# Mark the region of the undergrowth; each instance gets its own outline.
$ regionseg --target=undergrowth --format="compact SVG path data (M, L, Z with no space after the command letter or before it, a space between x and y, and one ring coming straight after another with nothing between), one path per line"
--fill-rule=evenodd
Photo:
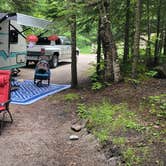
M77 94L75 93L69 93L65 95L64 98L65 101L72 101L77 100L81 97Z
M123 103L121 104L114 105L108 102L104 101L100 104L94 105L90 107L88 107L83 104L79 104L77 108L77 111L78 115L82 118L88 119L88 121L87 128L98 138L100 142L107 141L107 140L109 137L111 132L116 132L117 130L123 132L127 132L127 130L134 130L139 132L143 130L143 126L140 125L137 118L136 114L128 109L127 105Z
M143 105L148 109L149 113L155 116L159 119L166 119L166 94L162 94L160 95L150 96L146 98L143 98L144 102L143 100Z
M154 128L153 125L143 125L140 119L141 117L137 114L129 109L126 103L117 104L113 104L105 100L104 99L101 103L95 104L88 106L84 104L78 104L77 108L77 112L80 117L88 120L87 126L87 130L91 132L99 141L102 145L103 144L108 141L110 141L116 146L120 147L122 154L121 152L122 161L124 161L126 165L130 166L135 165L142 165L144 162L151 163L150 157L153 151L150 147L154 142L163 143L162 139L165 131L159 130ZM163 98L165 98L165 95L161 95L160 97L154 97L150 96L148 99L148 104L151 104L155 102L155 106L161 110L165 110L165 102L163 102ZM155 162L162 163L163 161L157 158ZM132 143L132 139L136 139L135 138L139 139L136 142ZM145 140L142 142L142 138ZM162 114L163 117L163 111Z

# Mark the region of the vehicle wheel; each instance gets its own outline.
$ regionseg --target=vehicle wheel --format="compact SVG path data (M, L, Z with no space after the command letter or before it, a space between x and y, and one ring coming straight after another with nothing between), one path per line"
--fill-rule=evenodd
M52 58L50 65L51 68L54 68L58 66L58 56L56 55L55 54Z
M29 63L28 59L26 62L26 67L28 67Z
M76 50L76 55L79 56L79 52L80 51Z

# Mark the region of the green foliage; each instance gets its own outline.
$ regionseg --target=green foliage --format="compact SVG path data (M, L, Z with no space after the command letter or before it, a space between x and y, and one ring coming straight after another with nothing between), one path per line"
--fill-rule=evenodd
M140 163L140 158L138 157L137 156L135 152L135 149L131 148L127 148L123 153L123 156L126 164L124 165L129 166L133 166L133 162L136 166L137 165Z
M82 118L84 118L88 119L88 121L87 128L92 131L91 132L95 134L95 135L101 142L105 141L109 138L109 134L111 131L114 132L118 131L127 132L127 130L131 130L131 129L135 130L139 132L143 130L144 129L137 121L137 117L133 112L129 111L126 105L127 104L123 104L113 105L111 103L104 101L102 103L88 107L82 104L78 106L77 111L78 115Z
M137 79L127 78L125 81L136 85L140 83L141 82Z
M124 137L113 137L113 141L112 139L113 143L114 144L120 146L118 145L123 146L124 146L125 142L126 142L126 138Z
M78 46L80 50L81 53L84 54L89 54L91 51L91 47L89 46L85 46L85 44L79 44Z
M32 14L32 16L35 9L36 8L37 8L38 1L36 0L11 0L9 1L8 1L10 8L11 6L11 11L9 12L13 11L14 12L18 12L30 15Z
M92 75L91 73L90 79L92 82L92 84L91 89L94 90L99 90L103 88L104 87L105 87L104 83L99 81L99 77L96 72L93 72L93 71L96 66L94 65L92 69L91 69L93 73Z
M77 94L75 93L69 93L65 95L64 98L66 101L72 101L77 100L81 97Z
M162 118L166 119L166 94L160 94L162 95L154 96L150 96L146 99L145 97L144 99L144 103L147 107L148 106L150 113L157 116L158 118Z
M130 77L131 73L132 66L130 65L133 63L129 62L125 64L121 63L121 69L123 77Z
M9 4L6 0L1 0L0 3L0 11L3 12L7 12L11 10L11 6Z
M158 73L159 72L151 70L145 73L147 76L152 77L156 76Z
M100 82L95 82L91 84L93 85L92 86L91 89L94 90L99 90L103 88L104 86L104 84Z
M109 130L107 129L102 129L99 131L94 131L94 133L93 133L96 137L97 138L98 138L101 143L103 143L108 140L109 140Z
M89 112L87 111L87 107L83 104L78 104L77 107L77 111L76 111L80 118L85 119L88 117Z
M96 66L96 64L93 64L90 72L90 79L92 82L92 84L91 89L97 91L95 90L99 90L107 86L111 85L111 84L107 82L103 82L101 78L101 75L98 75L96 71L95 72ZM100 67L100 71L101 73L104 69L104 62L101 58Z

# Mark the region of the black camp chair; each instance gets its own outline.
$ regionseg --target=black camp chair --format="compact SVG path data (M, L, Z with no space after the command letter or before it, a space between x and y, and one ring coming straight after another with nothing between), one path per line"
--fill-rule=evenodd
M50 83L50 76L51 74L48 61L46 59L42 59L42 57L37 64L35 69L34 80L34 84L36 84L38 86L42 86L42 82L43 80L47 80L48 82L48 87Z

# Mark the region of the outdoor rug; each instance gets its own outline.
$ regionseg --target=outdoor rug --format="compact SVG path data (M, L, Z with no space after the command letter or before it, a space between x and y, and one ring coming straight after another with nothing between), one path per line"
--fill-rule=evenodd
M45 84L41 84L43 85L39 87L37 86L36 86L32 80L26 80L22 82L15 82L15 85L20 87L18 89L11 92L11 103L14 104L18 104L25 105L33 103L45 97L56 93L66 89L71 87L69 86L71 85L57 84L50 84L49 86Z

